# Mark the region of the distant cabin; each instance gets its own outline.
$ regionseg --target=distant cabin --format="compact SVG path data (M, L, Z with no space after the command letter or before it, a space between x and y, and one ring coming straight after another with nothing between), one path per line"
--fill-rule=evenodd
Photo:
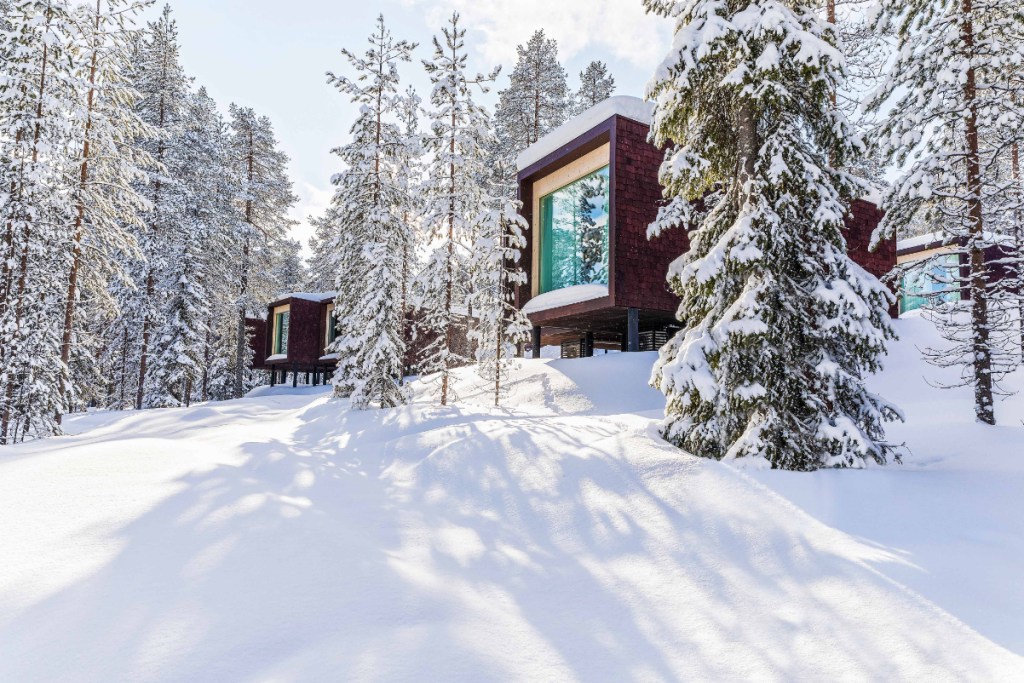
M522 203L521 213L530 225L522 261L528 280L517 291L516 302L533 324L533 355L538 358L541 346L560 345L563 357L592 355L595 348L640 351L658 349L679 326L674 315L680 301L668 288L666 277L670 263L690 247L685 229L671 230L649 241L646 228L654 221L663 198L658 173L664 154L648 142L652 107L636 97L612 97L567 122L524 151L518 158L518 196ZM846 219L846 237L852 259L874 275L882 277L896 265L896 244L883 242L875 252L867 251L872 234L883 214L870 200L855 200Z
M969 288L958 286L970 275L969 254L959 252L959 247L966 244L966 240L951 241L941 233L931 233L900 240L897 244L897 263L904 268L899 285L899 314L915 310L929 302L942 301L949 302L968 301L971 297ZM986 234L986 239L992 243L984 249L984 257L989 267L989 284L993 285L1012 277L1012 245L1007 244L1010 238Z
M326 349L335 340L336 330L333 317L335 292L310 293L295 292L285 294L268 304L261 349L257 352L254 367L261 367L271 372L271 383L285 382L288 372L292 373L292 384L298 384L300 375L304 376L304 383L316 385L328 381L336 368L337 358Z
M286 382L290 372L293 386L301 384L320 385L330 381L337 367L337 354L328 350L337 337L337 321L334 314L337 292L324 292L316 293L295 292L282 295L267 305L266 320L247 319L247 324L252 331L251 343L254 353L253 368L269 370L272 385ZM415 373L419 357L435 337L423 331L414 334L415 316L411 311L407 316L407 348L403 370L406 375ZM458 314L456 326L453 331L453 343L464 356L472 357L472 347L466 334L470 320L466 314Z

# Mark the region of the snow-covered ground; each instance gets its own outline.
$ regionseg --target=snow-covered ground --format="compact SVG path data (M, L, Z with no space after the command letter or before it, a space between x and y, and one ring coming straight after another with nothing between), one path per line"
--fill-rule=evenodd
M445 409L421 402L396 411L353 413L319 389L262 389L246 400L138 414L93 414L68 420L73 436L20 446L0 453L0 681L599 680L1021 680L1024 676L1024 512L1024 397L1016 396L998 405L1001 427L975 425L968 391L933 389L924 381L941 375L920 361L916 350L933 332L915 317L898 323L903 338L875 386L906 410L909 422L890 431L911 450L902 466L804 474L741 471L688 457L659 441L654 431L663 400L645 385L653 354L613 354L583 360L526 362L502 411L487 407L489 395L464 373L459 406Z

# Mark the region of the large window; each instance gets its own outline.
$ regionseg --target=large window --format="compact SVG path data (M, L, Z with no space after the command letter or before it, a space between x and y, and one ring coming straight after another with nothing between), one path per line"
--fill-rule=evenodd
M290 316L290 310L285 310L276 313L274 321L274 334L273 355L286 355L288 351L288 343Z
M959 255L950 254L937 259L929 260L926 264L912 269L903 276L901 283L900 312L902 313L918 309L930 303L947 302L956 302L960 300L959 281Z
M545 292L583 284L608 284L609 256L609 170L607 166L544 196L540 201L541 227L540 292Z
M335 308L334 303L328 306L326 326L325 352L329 350L330 345L335 341L338 335L338 328L337 330L338 321L335 315Z

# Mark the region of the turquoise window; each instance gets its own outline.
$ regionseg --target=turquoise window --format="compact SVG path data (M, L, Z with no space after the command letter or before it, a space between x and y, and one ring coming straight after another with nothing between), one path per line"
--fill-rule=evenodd
M929 303L948 302L956 302L960 300L959 281L959 255L950 254L938 259L931 260L922 266L911 269L901 278L900 312L903 313L921 308Z
M275 320L275 333L274 338L275 342L273 352L274 355L278 355L287 354L290 317L290 311L276 313Z
M546 292L582 284L609 284L609 168L606 166L571 183L540 199L541 226L540 251L540 292Z

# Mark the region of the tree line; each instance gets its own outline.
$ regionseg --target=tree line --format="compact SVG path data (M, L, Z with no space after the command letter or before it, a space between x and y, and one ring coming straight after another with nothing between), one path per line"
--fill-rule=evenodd
M287 265L298 257L299 244L285 237L292 224L286 213L296 200L270 121L248 108L232 105L226 120L203 87L196 88L180 65L177 27L167 6L157 20L138 26L140 15L152 2L131 0L0 0L0 200L0 444L60 433L61 415L90 406L120 409L188 405L191 401L238 397L254 385L245 316L261 312L268 297L293 284Z

